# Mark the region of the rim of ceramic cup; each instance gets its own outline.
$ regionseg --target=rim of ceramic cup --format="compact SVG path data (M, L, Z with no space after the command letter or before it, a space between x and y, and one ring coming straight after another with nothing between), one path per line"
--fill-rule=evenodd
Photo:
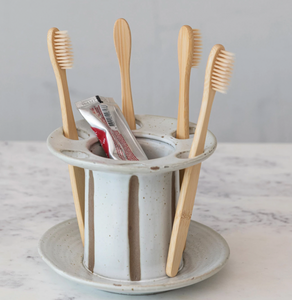
M81 120L76 122L79 140L70 140L64 136L62 127L58 128L50 134L47 140L48 149L56 156L68 164L82 168L103 172L116 172L129 174L138 173L149 173L168 172L186 168L199 163L205 160L214 153L217 145L217 141L215 136L212 132L208 130L203 153L193 158L188 158L189 153L193 139L193 134L196 127L196 123L190 123L190 139L175 139L176 134L177 120L173 118L149 115L135 115L137 127L133 132L141 145L149 159L144 161L130 161L114 160L95 154L93 149L101 147L95 134L85 120ZM147 148L154 149L157 147L164 147L165 156L155 158L155 154L147 155Z

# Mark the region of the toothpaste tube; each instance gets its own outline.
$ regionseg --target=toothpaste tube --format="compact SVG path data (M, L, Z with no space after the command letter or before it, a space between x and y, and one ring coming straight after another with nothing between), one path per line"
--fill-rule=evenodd
M112 158L118 160L128 160L135 161L148 159L143 150L130 129L118 105L114 102L113 98L99 96L95 96L75 103L77 108L85 119L88 122L98 138L108 158Z

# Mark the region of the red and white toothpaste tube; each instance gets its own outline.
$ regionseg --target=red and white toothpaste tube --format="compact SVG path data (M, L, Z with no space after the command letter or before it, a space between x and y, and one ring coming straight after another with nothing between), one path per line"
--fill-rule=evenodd
M128 125L118 105L114 102L113 98L99 96L95 96L75 103L77 108L85 119L88 122L98 138L108 158L112 158L118 160L126 160L135 161L148 159L144 152Z

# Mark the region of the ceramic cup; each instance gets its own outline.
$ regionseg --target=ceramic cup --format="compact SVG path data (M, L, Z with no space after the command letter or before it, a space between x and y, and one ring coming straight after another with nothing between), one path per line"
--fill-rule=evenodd
M146 154L149 160L145 161L119 161L106 158L102 149L90 127L84 120L77 122L78 133L81 139L77 141L70 140L63 137L62 127L53 132L48 139L48 146L52 153L67 163L85 169L85 232L84 255L83 261L84 267L94 274L116 280L127 281L155 280L166 276L165 271L167 257L176 203L179 195L179 183L178 170L183 169L201 162L209 157L215 150L217 142L214 135L208 130L205 146L204 153L194 158L189 159L188 154L191 148L192 138L184 140L175 139L176 119L145 115L136 116L136 121L139 128L134 133ZM195 124L190 123L190 133L194 132Z

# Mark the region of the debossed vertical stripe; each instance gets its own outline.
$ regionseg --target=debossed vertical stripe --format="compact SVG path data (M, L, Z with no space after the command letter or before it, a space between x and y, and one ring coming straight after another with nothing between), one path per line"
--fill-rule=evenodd
M175 180L175 172L172 172L171 189L171 203L172 223L173 225L175 215L176 205L176 198L175 183L176 183Z
M130 265L129 263L130 279L132 281L137 281L141 280L140 252L140 246L139 223L139 181L137 176L131 176L129 183L129 190L128 213L128 228L129 250L129 259Z
M95 250L94 247L95 242L94 239L94 184L93 173L90 169L89 174L89 181L88 202L88 223L89 241L88 246L89 244L88 255L88 269L92 272L93 272L95 260L94 255Z

